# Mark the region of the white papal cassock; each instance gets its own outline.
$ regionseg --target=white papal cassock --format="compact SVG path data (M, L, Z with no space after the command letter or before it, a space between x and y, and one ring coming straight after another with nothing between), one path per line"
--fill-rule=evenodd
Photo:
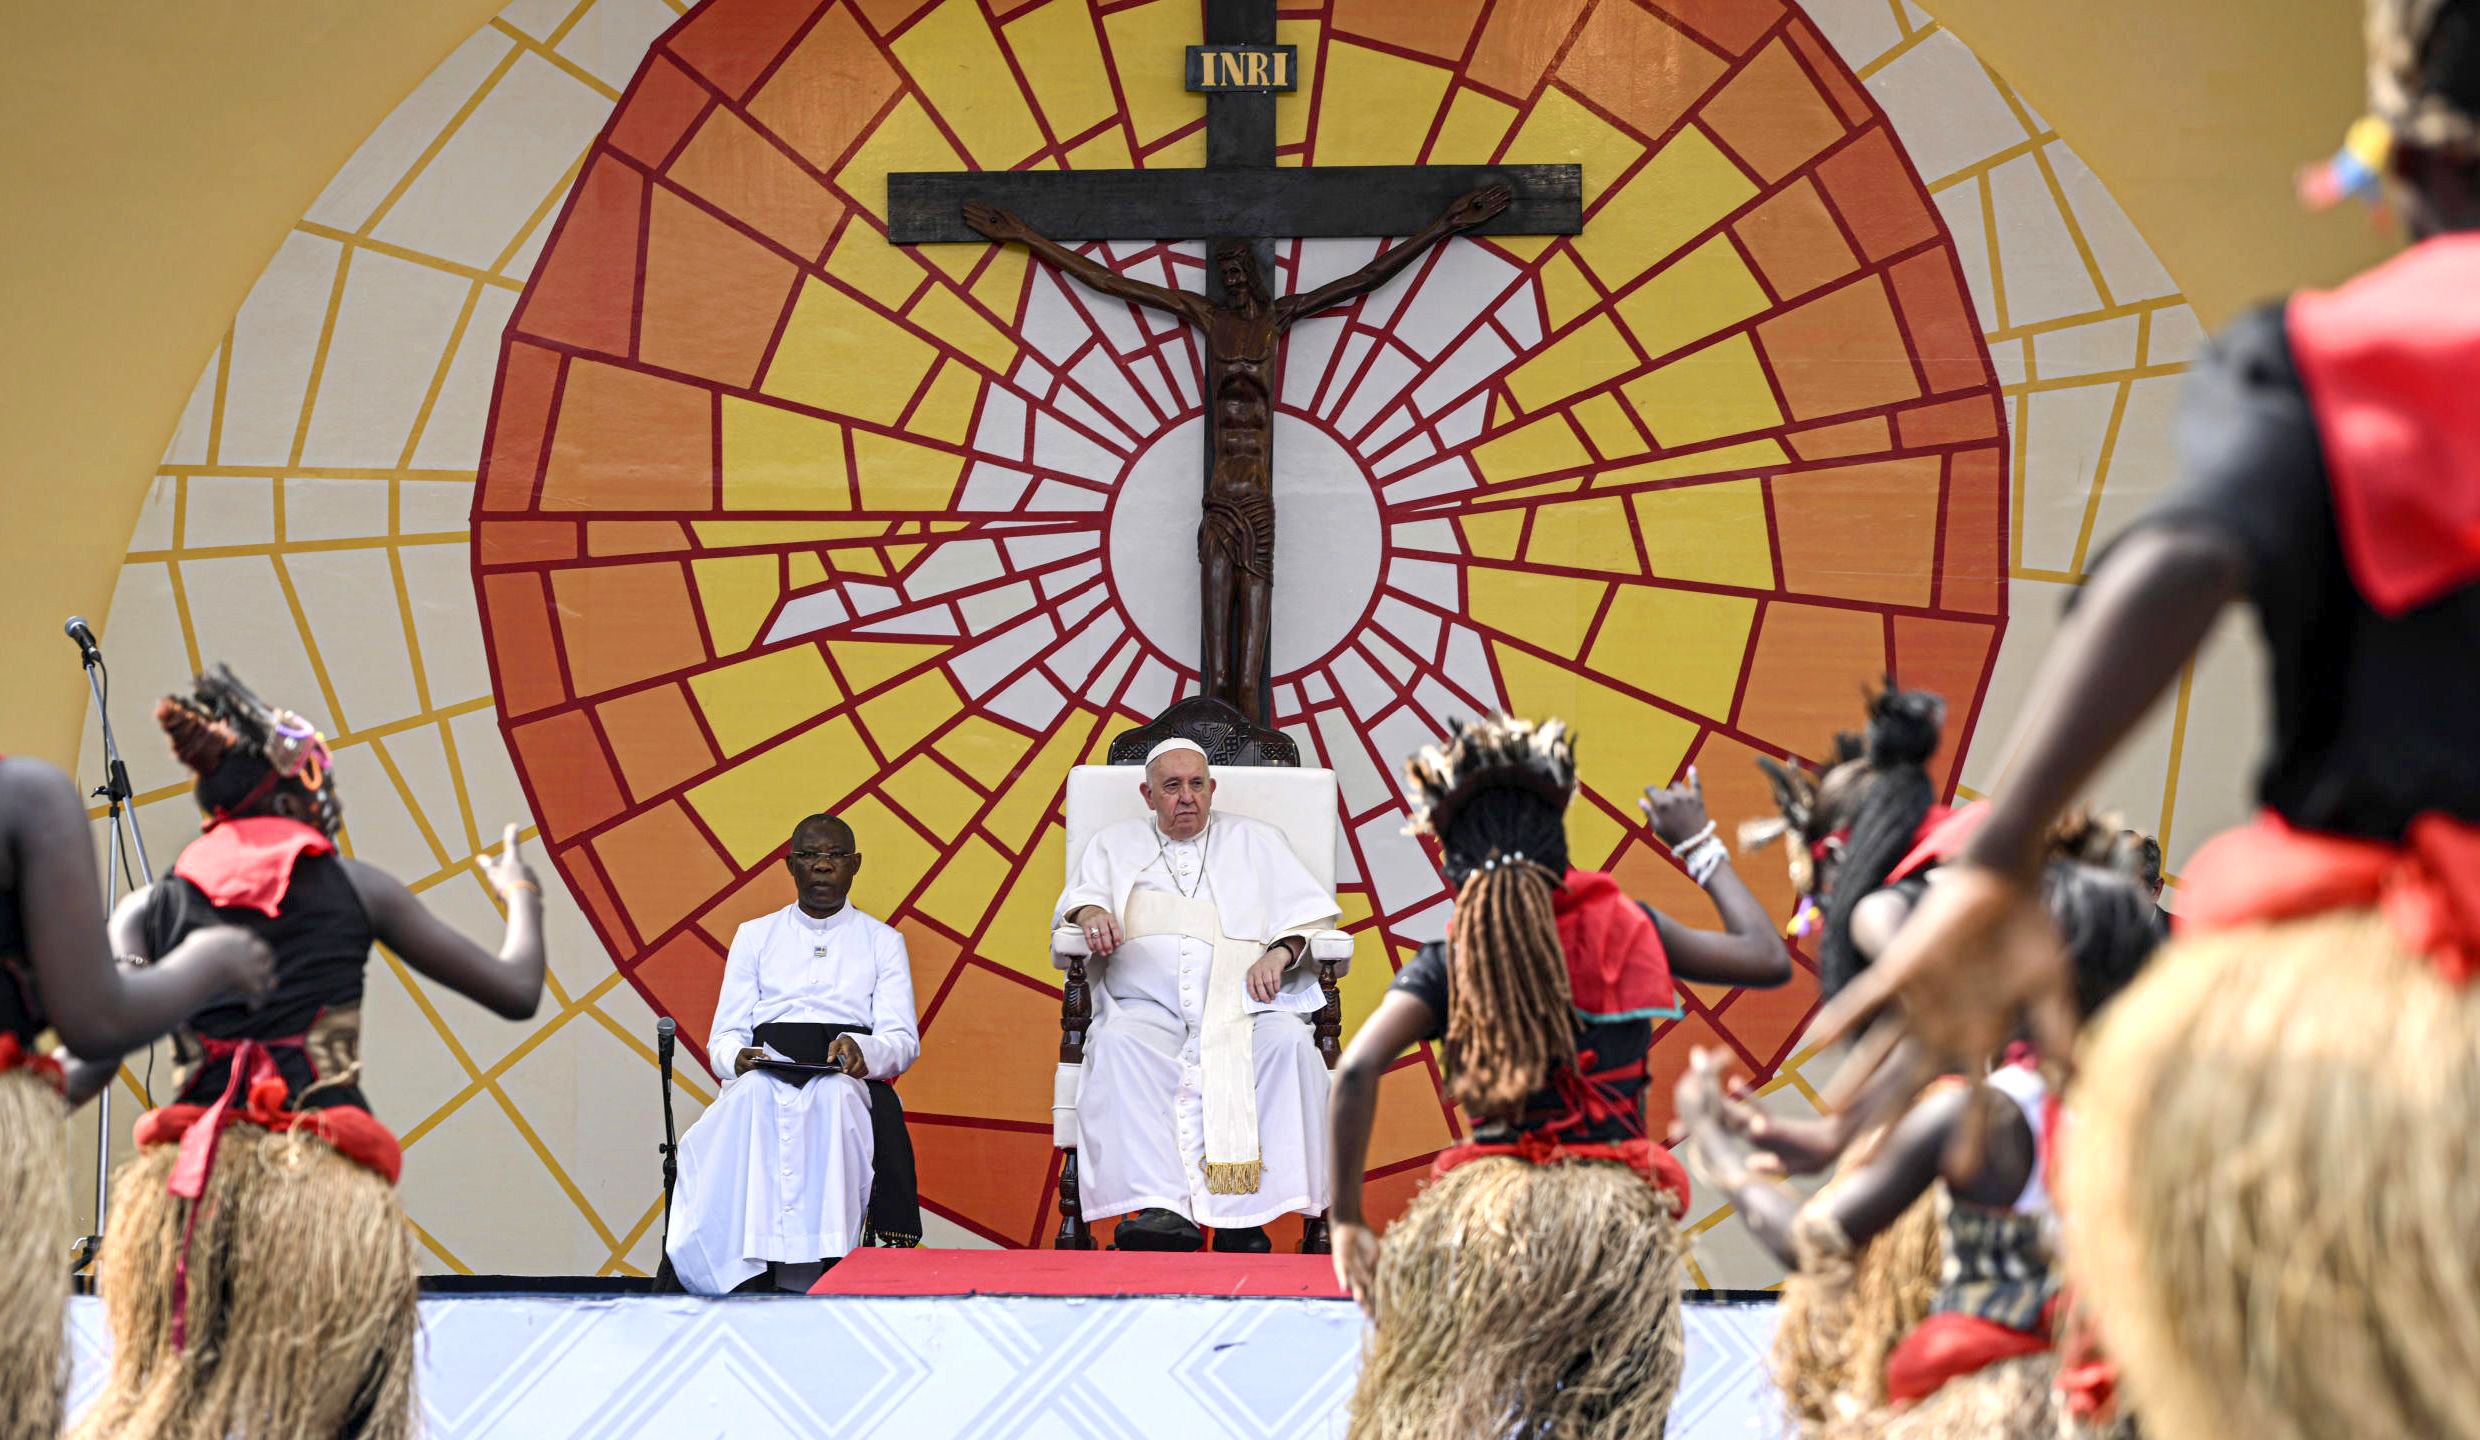
M720 1294L764 1271L769 1261L798 1265L847 1254L860 1240L870 1188L874 1145L865 1084L849 1075L825 1075L798 1086L757 1070L734 1076L734 1062L758 1025L782 1020L870 1027L871 1035L854 1035L872 1079L893 1080L912 1064L920 1050L910 971L903 934L848 904L829 918L815 920L795 905L739 926L731 946L707 1050L724 1088L682 1139L668 1252L682 1285L692 1293Z
M1119 917L1126 940L1116 952L1095 962L1095 1016L1085 1046L1085 1072L1077 1103L1083 1215L1093 1220L1159 1206L1213 1228L1257 1227L1285 1213L1323 1211L1330 1195L1326 1148L1327 1071L1315 1047L1309 1019L1323 1003L1314 963L1304 959L1289 972L1274 1001L1258 1002L1245 995L1244 972L1271 941L1334 926L1339 908L1293 854L1279 829L1247 816L1211 814L1206 829L1190 841L1166 841L1151 816L1108 826L1094 834L1053 915L1056 924L1084 905L1099 904ZM1209 1184L1208 1159L1228 1178L1231 1163L1258 1160L1251 1188L1236 1190L1229 1178Z

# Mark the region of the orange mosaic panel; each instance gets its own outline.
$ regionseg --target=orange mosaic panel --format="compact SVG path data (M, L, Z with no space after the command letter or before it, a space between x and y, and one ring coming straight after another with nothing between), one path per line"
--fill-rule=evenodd
M651 365L745 389L752 386L800 273L791 261L677 193L665 190L654 196L648 226L645 295L640 318L639 357Z
M1728 69L1728 63L1676 27L1631 4L1606 4L1595 7L1575 44L1560 63L1560 76L1567 84L1587 94L1643 135L1664 135Z
M837 804L863 834L862 904L908 937L924 1056L904 1082L927 1209L998 1245L1042 1244L1057 1221L1049 1106L1059 995L1040 937L1059 881L1063 775L1196 679L1147 632L1105 536L1112 500L1146 446L1199 415L1197 350L1182 329L1055 285L1017 250L885 244L885 173L984 161L1033 169L1199 164L1198 106L1175 83L1192 7L1041 0L705 0L658 42L592 151L508 328L476 494L473 565L504 735L561 875L637 992L702 1045L732 933L791 900L782 838L802 812ZM1399 738L1496 704L1569 717L1590 739L1570 844L1649 901L1703 924L1711 906L1634 820L1632 795L1697 767L1725 827L1770 807L1756 757L1816 756L1857 719L1856 695L1886 672L1950 696L1949 753L1963 747L2004 625L2006 416L1949 237L1875 102L1788 0L1285 0L1284 40L1302 45L1302 93L1277 104L1283 161L1571 161L1584 166L1589 221L1578 237L1468 241L1339 316L1322 350L1294 335L1283 404L1326 430L1373 489L1384 582L1336 651L1279 679L1274 718L1338 773L1396 774ZM1345 925L1361 939L1346 1034L1445 912L1435 875L1403 877L1400 801L1382 781L1342 814ZM1657 1039L1655 1070L1674 1075L1694 1042L1726 1045L1761 1079L1783 1063L1816 998L1807 970L1780 992L1688 987L1688 1016ZM1380 1224L1409 1203L1459 1123L1426 1047L1385 1077L1367 1205ZM1194 247L1124 244L1087 253L1159 283L1202 284ZM1279 239L1277 288L1291 289L1326 259ZM1779 865L1751 860L1749 878L1777 913L1791 904ZM1001 60L968 86L943 61L960 45Z
M1797 298L1852 273L1860 264L1812 179L1802 177L1754 208L1735 227L1736 235L1776 295L1788 300Z
M1373 39L1450 62L1464 54L1484 0L1334 0L1331 23L1339 33Z
M1785 587L1791 592L1925 608L1932 598L1942 463L1935 455L1792 472L1773 479L1771 489Z
M631 316L607 303L611 292L633 286L638 265L635 226L646 195L641 176L620 160L607 158L594 163L584 174L573 197L571 215L580 217L580 234L593 240L546 256L524 298L515 319L528 333L588 350L625 354L630 344Z
M1777 182L1843 136L1845 123L1811 81L1804 66L1784 41L1776 40L1747 63L1705 107L1705 115L1716 136L1767 183Z

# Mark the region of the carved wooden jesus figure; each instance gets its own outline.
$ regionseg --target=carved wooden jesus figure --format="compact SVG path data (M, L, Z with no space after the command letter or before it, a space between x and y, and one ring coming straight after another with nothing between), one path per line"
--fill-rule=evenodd
M1360 269L1306 293L1272 298L1246 240L1217 241L1212 258L1227 299L1154 285L1126 277L1035 232L1010 212L977 203L963 206L965 223L992 240L1019 244L1098 292L1179 315L1206 332L1205 390L1213 443L1197 546L1201 571L1202 693L1231 703L1255 723L1267 722L1259 703L1269 664L1274 536L1270 441L1281 336L1296 322L1380 287L1440 240L1488 221L1509 206L1509 188L1491 184L1458 198L1436 220Z

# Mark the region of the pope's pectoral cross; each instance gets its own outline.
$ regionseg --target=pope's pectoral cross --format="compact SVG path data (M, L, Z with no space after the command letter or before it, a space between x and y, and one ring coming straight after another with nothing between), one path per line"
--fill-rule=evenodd
M1206 476L1199 536L1202 693L1229 703L1262 726L1268 719L1273 560L1272 427L1281 336L1294 322L1383 286L1435 243L1457 233L1572 234L1581 230L1581 174L1574 165L1275 167L1275 84L1251 86L1244 81L1288 76L1288 55L1247 68L1226 59L1224 73L1244 82L1239 88L1211 89L1217 56L1209 49L1202 66L1191 56L1191 88L1207 88L1205 169L903 173L889 175L889 238L894 244L991 240L1018 243L1096 291L1182 316L1205 333ZM1303 293L1274 298L1267 287L1273 237L1301 238L1408 236L1359 270ZM1161 287L1119 274L1060 244L1061 240L1208 240L1207 290L1202 294ZM1275 0L1206 0L1206 45L1235 48L1243 59L1274 46Z

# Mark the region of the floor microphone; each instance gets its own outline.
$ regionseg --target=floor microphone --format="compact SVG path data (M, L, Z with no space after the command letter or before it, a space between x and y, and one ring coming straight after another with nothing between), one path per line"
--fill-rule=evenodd
M656 1034L659 1063L667 1072L671 1066L676 1039L676 1021L670 1017L661 1017L656 1024Z

